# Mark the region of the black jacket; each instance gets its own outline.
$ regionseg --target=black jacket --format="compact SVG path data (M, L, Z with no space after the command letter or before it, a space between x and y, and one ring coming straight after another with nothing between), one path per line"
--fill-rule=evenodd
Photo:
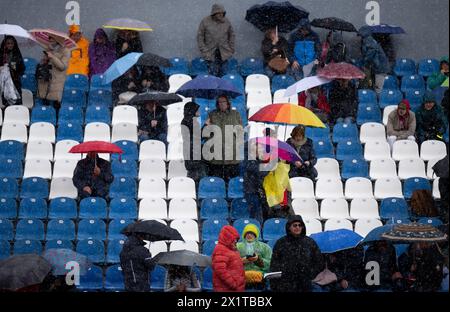
M399 271L397 266L396 251L392 244L388 243L385 249L378 248L374 245L369 246L365 253L363 265L364 269L367 263L374 261L378 263L380 268L380 283L379 288L386 289L392 288L393 284L392 277L394 273ZM365 272L368 273L367 269Z
M340 283L342 280L346 280L349 284L349 288L358 289L360 286L360 281L362 270L363 259L364 255L364 251L362 247L359 246L354 248L346 250L336 252L330 255L327 255L326 258L327 266L329 270L336 274L337 282L330 285L331 290L337 291L342 290Z
M267 65L272 58L278 55L281 55L281 57L286 57L288 48L288 43L287 41L284 37L280 36L278 42L274 45L272 44L272 40L268 38L265 37L261 45L261 51L263 55L265 65ZM278 52L274 53L273 52L274 48L278 50Z
M139 38L135 38L130 40L126 40L120 37L118 37L115 42L115 46L116 50L117 58L120 58L132 52L137 52L142 53L143 49L141 41ZM128 49L122 52L122 47L125 42L129 43L128 44Z
M0 46L0 67L7 63L9 66L12 80L17 91L21 94L21 78L25 71L25 66L22 55L18 46L16 39L12 36L5 36L5 38L2 42ZM7 52L5 45L7 39L12 39L14 42L14 47L11 52Z
M146 80L151 81L152 83L149 89L150 90L158 91L163 92L168 92L169 88L169 84L167 76L156 66L147 66L149 67L145 67L141 76L141 81ZM141 92L145 92L147 88L142 88ZM142 87L142 84L139 86Z
M159 105L157 105L154 112L149 111L143 107L139 109L138 113L139 121L139 130L148 132L149 138L152 139L156 139L159 135L163 133L167 134L168 130L168 126L167 113L166 109ZM151 127L151 123L152 119L157 121L157 126L153 128Z
M133 92L139 93L141 89L140 86L140 82L137 69L132 67L131 71L133 71L133 75L131 76L127 73L114 80L112 83L112 90L113 102L116 102L118 99L120 94L128 91ZM135 87L129 88L129 84L132 82L134 83Z
M297 168L291 163L291 168L289 174L290 177L305 177L309 178L313 180L317 177L318 173L314 166L317 162L317 158L315 154L315 150L314 149L312 140L308 138L305 144L298 149L297 149L292 141L292 138L289 138L286 142L294 148L298 153L304 162L309 161L311 165L307 166L305 165L301 168Z
M290 216L286 225L286 231L287 235L279 239L275 244L273 250L270 268L271 272L282 271L281 278L271 280L271 289L276 292L300 292L311 291L312 280L324 269L324 260L318 246L313 239L306 236L306 229L301 216ZM289 229L290 225L297 220L303 224L303 229L302 234L298 237L291 235Z
M145 243L141 240L134 236L130 236L125 243L120 254L120 262L124 278L125 290L132 292L146 292L150 290L149 277L149 273L153 270L154 264L151 259L151 255L149 251L145 246Z
M331 115L334 120L341 118L351 117L356 118L358 105L357 92L355 87L350 83L347 88L342 88L338 82L333 82L332 87L329 94L329 102L331 110Z
M89 186L98 193L108 194L110 184L114 181L114 176L112 175L111 164L107 161L97 156L96 162L101 171L100 175L96 178L93 174L95 164L95 160L91 158L87 157L79 161L74 171L73 182L78 191L82 193L82 189L86 186Z

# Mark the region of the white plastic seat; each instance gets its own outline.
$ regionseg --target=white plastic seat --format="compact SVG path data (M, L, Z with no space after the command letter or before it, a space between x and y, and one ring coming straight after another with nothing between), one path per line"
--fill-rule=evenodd
M343 185L341 179L319 179L316 183L316 199L335 198L344 198Z
M291 98L287 97L284 97L284 95L286 91L286 89L280 89L276 91L275 92L273 95L273 102L274 104L281 103L290 103L289 100Z
M260 90L264 91L268 90L270 93L270 80L268 76L260 74L253 74L248 76L247 77L245 83L245 93L248 94L251 92Z
M380 220L376 219L360 219L355 222L355 232L363 237L366 237L368 233L369 233L374 229L378 227L383 226L383 224Z
M407 140L398 140L393 144L392 153L392 157L395 161L399 161L405 159L409 159L420 158L419 155L419 150L418 145L415 141Z
M318 173L317 179L341 179L341 178L338 161L336 159L328 158L319 158L316 163L315 167Z
M114 126L120 123L130 123L136 126L138 126L138 112L136 108L132 106L128 105L119 105L113 108L112 120L111 125Z
M54 162L53 174L52 178L63 178L61 177L71 178L73 177L74 171L78 162L78 160L61 159Z
M84 142L93 141L101 141L110 142L111 138L110 133L110 128L108 124L99 122L92 122L94 123L90 123L85 126L84 138Z
M295 178L291 178L290 181L291 189L291 193L292 199L301 198L315 198L314 187L313 181L310 179L301 177L297 177Z
M436 174L434 173L433 166L441 159L437 158L439 159L432 159L427 162L427 178L431 180L433 180L437 178Z
M266 128L270 128L274 130L277 128L273 125L268 125L264 123L260 122L249 122L248 126L249 128L249 136L248 134L249 139L254 138L261 137L264 135L264 131Z
M55 151L53 160L55 161L64 159L73 160L80 160L82 156L80 155L82 154L74 153L69 153L69 150L74 146L78 145L80 143L79 142L72 140L61 140L63 141L58 141L55 145Z
M139 161L145 160L148 159L165 160L166 158L166 147L164 143L160 141L154 140L146 140L140 144L139 153Z
M26 106L22 105L11 105L7 107L6 108L4 112L4 118L3 123L6 124L10 123L15 124L21 124L27 126L30 124L30 114L29 110Z
M3 123L3 110L1 109L2 107L2 103L0 98L0 127Z
M75 187L71 178L56 178L51 181L49 200L60 197L65 197L75 199L77 198L78 194L76 187Z
M31 91L27 89L22 89L22 102L23 106L27 107L28 109L32 109L34 106L34 97L32 91Z
M169 93L174 93L184 84L192 79L189 75L181 74L173 74L175 75L171 75L168 80L169 82Z
M381 159L371 160L370 165L369 174L372 180L375 180L383 178L398 178L397 172L397 168L394 160L390 159Z
M191 198L196 199L196 189L195 182L193 179L186 177L175 177L169 180L167 196L169 199L178 198Z
M373 198L373 189L371 180L361 177L355 177L348 179L345 183L345 196L347 199L362 198Z
M304 221L306 229L306 235L309 236L312 234L319 233L323 231L322 223L319 220L315 219L305 219L302 221Z
M166 113L167 115L168 125L176 124L180 124L182 120L184 117L184 110L185 102L179 102L177 103L171 104L171 105L167 107Z
M320 216L324 219L346 219L350 218L348 204L346 200L342 198L335 199L327 198L321 202Z
M427 178L424 161L421 159L416 159L403 159L399 162L398 171L398 177L402 180L410 178L415 177Z
M45 179L51 179L52 177L52 171L51 164L50 160L33 159L25 161L25 164L23 178L35 177L39 177Z
M53 146L50 142L40 141L32 141L27 144L27 148L25 160L39 159L46 160L53 160Z
M372 219L378 219L380 218L379 214L379 210L377 201L373 198L356 198L351 201L350 206L350 213L351 219L365 219L363 218Z
M389 144L385 141L373 141L371 142L367 142L364 147L364 157L367 161L371 161L381 159L391 159L391 152Z
M23 124L7 123L7 124L4 123L1 129L1 137L0 141L13 140L18 141L22 143L27 143L28 139L28 137L27 126Z
M180 124L173 124L168 126L168 130L167 139L168 142L173 142L182 141L182 129Z
M369 122L370 123L365 123L361 125L360 134L360 140L363 144L368 142L375 141L386 141L386 134L384 125L379 123Z
M441 196L439 188L439 179L441 178L436 178L433 182L432 190L432 194L434 199L441 199Z
M175 198L170 201L169 205L168 218L171 219L189 219L198 220L198 212L196 200L191 198Z
M143 198L139 203L139 209L138 218L141 220L166 219L167 219L167 204L165 200L161 198Z
M330 219L326 221L324 227L324 231L330 231L342 229L347 229L353 231L353 226L352 222L346 219Z
M167 178L170 179L174 177L183 177L187 176L187 169L186 171L184 160L173 160L169 162L168 169L168 174Z
M383 111L383 123L386 127L388 123L388 119L389 115L391 112L396 110L398 106L396 105L390 105L386 107L385 107Z
M159 178L160 179L154 178L148 178L146 179L141 179L139 183L138 194L138 199L151 198L166 198L166 187L165 182L163 179Z
M111 142L115 142L124 140L129 141L136 143L138 142L138 133L137 126L131 123L118 123L114 125L112 129L112 133Z
M401 181L397 178L383 178L375 181L374 191L374 195L377 200L378 200L391 197L403 198L402 186Z
M297 198L292 201L292 207L296 215L300 215L305 219L320 219L319 210L319 205L317 201L313 198Z
M186 241L194 241L199 242L199 231L198 224L195 220L189 219L175 219L170 223L170 227L175 229L178 230L181 235L184 239Z
M166 241L156 241L154 242L147 242L147 244L145 246L150 252L152 256L153 257L160 253L161 252L166 252L168 251L168 247Z
M183 148L183 142L181 141L177 141L179 142L172 142L168 144L167 159L167 161L177 160L181 160L184 159Z
M272 97L271 93L269 88L269 90L251 90L251 92L247 94L247 109L256 108L254 107L261 108L272 104Z
M28 142L37 141L44 141L52 143L55 143L55 128L51 123L45 122L38 122L32 124L29 129L29 133Z
M440 159L444 158L447 154L447 151L445 143L441 141L433 140L429 140L422 143L420 149L420 156L422 160L427 161L434 159Z
M139 180L147 178L159 178L166 179L166 166L164 160L150 159L145 159L140 162L139 167Z
M194 241L184 241L186 242L180 241L172 241L170 244L170 251L182 250L186 250L198 253L199 251L199 247L198 242Z

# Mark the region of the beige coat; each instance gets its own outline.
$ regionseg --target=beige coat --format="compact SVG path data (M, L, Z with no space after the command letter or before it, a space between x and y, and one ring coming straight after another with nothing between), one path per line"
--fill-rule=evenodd
M66 72L70 58L70 54L69 50L65 48L60 46L58 49L52 52L55 57L49 60L52 66L51 73L51 82L38 81L38 87L39 97L45 99L52 101L56 101L61 102L64 88L64 84L66 79Z
M390 136L396 136L398 140L399 139L406 139L410 136L414 136L415 135L416 125L416 120L414 112L410 111L409 112L409 120L408 129L406 130L401 130L397 110L395 110L390 113L388 117L387 130L387 135Z

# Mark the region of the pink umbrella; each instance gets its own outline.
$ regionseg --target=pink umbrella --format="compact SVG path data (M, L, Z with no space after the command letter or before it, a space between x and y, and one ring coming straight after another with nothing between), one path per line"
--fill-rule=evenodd
M355 79L364 79L366 75L357 67L348 63L342 62L340 63L331 63L327 64L324 68L318 70L317 76L324 78L331 79L344 79L348 80Z
M75 49L78 47L75 41L72 40L69 36L64 33L50 29L33 29L29 31L33 36L36 40L39 43L45 47L48 47L49 43L49 38L52 37L59 43L64 46L70 50Z

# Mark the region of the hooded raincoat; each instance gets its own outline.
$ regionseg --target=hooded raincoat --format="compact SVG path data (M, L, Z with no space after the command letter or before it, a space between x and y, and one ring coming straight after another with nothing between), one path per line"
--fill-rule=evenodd
M89 75L89 42L86 38L82 37L77 43L77 48L71 51L71 56L68 67L67 71L67 75L77 74L81 74L87 76ZM80 32L80 27L76 25L72 25L69 29L69 33L71 34L75 33Z
M264 273L268 272L272 255L272 250L268 244L264 243L259 240L260 232L257 226L253 224L248 224L244 229L242 233L242 241L237 243L237 248L240 254L241 258L255 254L259 257L258 261L245 264L244 267L245 271L258 271ZM250 232L256 235L254 242L249 242L245 239L245 235Z
M89 72L90 76L102 74L109 68L116 59L116 52L113 44L109 40L107 35L103 29L100 28L96 30L93 43L89 47ZM97 43L98 38L104 38L105 42L104 44Z

